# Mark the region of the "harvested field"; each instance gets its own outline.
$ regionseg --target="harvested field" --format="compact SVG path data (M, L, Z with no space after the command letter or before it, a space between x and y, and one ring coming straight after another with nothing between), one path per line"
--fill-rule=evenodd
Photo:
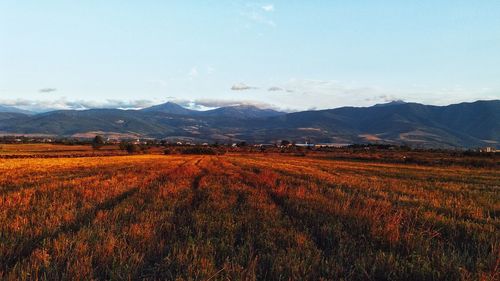
M494 169L455 166L439 167L412 164L365 162L334 159L251 154L227 154L222 156L194 155L145 155L78 158L18 159L0 159L0 280L92 280L337 280L498 280L500 276L500 173Z

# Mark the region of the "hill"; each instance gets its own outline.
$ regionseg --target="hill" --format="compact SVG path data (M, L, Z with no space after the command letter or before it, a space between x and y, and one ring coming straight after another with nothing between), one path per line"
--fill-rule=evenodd
M481 146L487 144L498 144L500 137L500 101L480 101L472 103L464 103L446 106L432 106L413 103L401 103L361 108L351 107L345 107L336 109L293 113L270 120L269 125L263 133L264 134L271 130L285 130L290 138L297 138L301 136L325 142L335 142L346 143L369 141L377 141L391 143L403 143L416 146L461 147Z
M20 109L16 107L10 106L0 105L0 113L13 113L30 114L34 114L33 112L26 110Z
M19 118L25 117L26 115L21 113L7 112L0 112L0 121L5 120Z
M225 117L237 118L242 119L263 118L284 115L285 113L270 109L262 109L255 106L249 105L239 105L237 106L223 107L211 110L200 112L200 116Z
M198 111L188 109L181 106L172 102L168 102L163 104L152 106L147 108L141 109L141 111L146 112L158 112L171 114L182 115L187 115L194 114Z
M249 105L239 105L222 107L210 110L204 111L190 110L172 102L168 102L166 103L142 109L141 111L146 112L152 112L172 114L179 115L184 115L206 117L229 117L241 119L263 118L267 117L283 115L285 113L280 112L270 109L262 109L255 106Z
M186 109L173 103L169 103L141 110L97 109L78 111L74 110L56 111L29 116L25 115L12 116L0 119L0 131L15 133L40 133L67 136L81 135L90 132L109 132L159 138L186 138L196 141L245 141L262 143L285 139L298 142L351 143L377 142L381 143L404 144L415 146L452 148L456 147L499 146L500 140L500 100L456 104L447 106L433 106L414 103L392 103L367 107L347 107L325 110L296 112L287 114L268 109L261 109L250 106L225 107L207 111L198 111Z

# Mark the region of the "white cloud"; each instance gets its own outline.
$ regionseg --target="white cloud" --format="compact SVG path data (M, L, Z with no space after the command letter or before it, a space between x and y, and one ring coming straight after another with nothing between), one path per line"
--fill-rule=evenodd
M248 23L244 24L246 29L251 29L253 25L262 25L272 27L276 27L277 25L272 18L272 13L275 9L274 4L265 4L265 5L254 3L247 3L245 6L245 10L240 14L248 20Z
M0 105L11 106L36 112L45 112L55 110L76 110L99 109L140 109L167 102L164 100L159 101L157 100L142 99L138 100L122 100L110 99L102 101L88 100L69 100L65 98L59 98L61 99L41 100L15 99L7 100L0 99ZM168 101L176 103L184 107L197 110L205 110L222 107L231 106L251 105L261 108L269 108L278 109L277 107L265 102L253 100L216 99L181 99L173 97L167 97Z
M268 12L272 12L276 9L274 9L274 5L272 4L266 4L268 5L264 5L261 7L264 11Z
M272 27L276 27L276 23L271 19L268 18L262 14L258 12L254 11L251 12L246 14L247 18L254 22L255 23L266 25Z
M301 79L291 79L283 83L279 83L280 87L271 87L266 90L271 91L278 91L279 88L286 91L275 95L261 95L261 99L273 104L277 104L284 107L300 110L311 108L323 109L334 108L345 106L370 106L379 103L383 103L400 100L435 105L446 105L464 102L471 102L480 99L488 100L499 99L500 95L496 92L488 88L476 89L468 89L461 87L453 87L440 89L430 88L408 88L402 89L360 84L352 82L348 83L335 80Z
M158 99L142 99L124 100L110 99L101 101L61 98L39 98L35 100L23 99L0 99L0 105L14 106L22 109L34 111L45 111L59 109L123 108L128 109L143 108L169 100L190 108L203 110L223 106L248 104L263 107L270 107L288 111L301 110L313 108L320 109L336 108L343 106L370 106L374 104L400 100L436 105L445 105L463 102L471 102L479 99L486 100L500 99L499 92L493 88L486 88L472 89L457 86L439 89L423 87L410 87L403 89L369 86L352 82L348 83L335 80L295 79L280 82L276 81L259 89L245 83L236 83L223 95L189 95L185 96L165 95ZM231 91L240 91L238 95ZM240 97L245 100L233 100ZM217 98L207 99L207 97L219 97ZM182 100L176 97L184 97Z
M12 100L0 100L1 105L13 106L28 110L36 111L40 112L54 110L80 110L102 108L138 109L150 106L154 104L154 101L145 99L135 100L121 100L109 99L104 101L82 100L68 100L65 98L59 98L61 99L39 100L16 99Z
M377 87L372 87L354 84L344 83L334 80L296 79L291 79L287 81L279 84L280 86L273 86L267 89L268 92L278 92L281 94L267 95L263 98L267 101L274 104L278 104L283 107L299 110L314 108L323 109L334 108L344 106L365 106L382 102L389 98L389 94ZM402 98L394 94L394 99ZM382 99L381 95L386 95Z
M195 99L191 100L181 99L174 99L170 101L191 109L200 110L204 110L222 107L235 106L249 105L254 106L259 108L263 108L276 109L277 107L268 103L252 100L242 100L220 99Z
M235 83L231 88L231 90L236 91L240 91L249 90L258 89L257 87L249 86L244 83Z
M316 95L338 95L347 96L372 95L381 91L378 87L369 86L351 85L334 80L301 79L290 79L286 84L287 88L299 93L305 94Z
M57 91L57 89L55 88L44 88L37 90L41 93L48 93Z
M191 78L195 78L199 76L198 66L197 68L197 66L193 66L188 73L188 76Z
M206 73L209 75L214 74L216 70L215 68L211 66L207 66L206 69Z
M273 86L271 87L270 88L269 86L268 91L283 91L286 90L280 87L274 86Z

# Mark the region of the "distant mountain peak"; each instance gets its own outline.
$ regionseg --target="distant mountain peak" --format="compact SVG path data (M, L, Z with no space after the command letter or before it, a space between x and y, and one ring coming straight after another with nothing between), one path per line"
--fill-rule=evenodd
M159 112L172 114L183 115L192 114L190 113L196 112L195 111L182 107L182 106L170 101L167 102L162 104L161 104L142 109L141 111L150 112Z
M164 105L176 106L183 107L178 104L170 101L169 101L163 104Z
M402 100L393 100L391 101L386 103L378 104L374 105L374 107L376 107L391 106L398 105L406 104L408 103Z

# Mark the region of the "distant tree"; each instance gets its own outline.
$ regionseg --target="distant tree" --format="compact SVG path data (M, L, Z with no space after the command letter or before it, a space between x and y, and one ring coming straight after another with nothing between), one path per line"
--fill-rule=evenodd
M92 143L93 150L94 149L100 149L105 143L105 141L103 137L99 135L96 135L93 140Z
M137 153L141 151L141 150L140 146L137 145L133 143L127 143L126 147L125 147L127 152L130 154Z
M281 146L288 146L292 143L290 141L286 140L282 140L281 142Z
M206 147L194 147L190 148L187 148L182 150L181 153L184 154L190 154L209 155L216 155L220 153L216 150L217 149Z
M125 151L127 150L127 145L128 143L124 141L121 141L119 144L119 149Z
M133 143L127 142L122 142L119 144L119 148L122 150L126 151L130 154L137 153L141 151L143 151L142 150L141 146L138 145Z
M149 145L145 144L147 145L138 145L139 149L139 151L146 153L150 150L153 145Z

